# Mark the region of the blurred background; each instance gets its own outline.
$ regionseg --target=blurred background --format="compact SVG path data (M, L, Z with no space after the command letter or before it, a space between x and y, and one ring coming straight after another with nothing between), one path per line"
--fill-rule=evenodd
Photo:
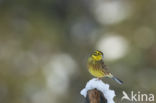
M135 92L140 91L143 93L150 93L155 94L156 92L156 45L156 11L156 0L0 0L0 103L64 103L84 103L85 101L84 97L80 95L80 91L84 88L87 81L93 78L87 71L86 63L89 53L96 49L100 50L104 52L105 62L108 66L110 71L119 78L124 81L124 85L119 85L111 79L103 79L105 82L110 84L110 88L116 91L115 101L119 103L122 96L122 91L126 91L129 95L132 90ZM123 103L129 103L126 99Z

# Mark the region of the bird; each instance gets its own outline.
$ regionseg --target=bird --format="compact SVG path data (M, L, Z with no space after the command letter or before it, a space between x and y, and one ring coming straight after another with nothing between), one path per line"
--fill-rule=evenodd
M87 65L89 73L93 76L99 79L102 79L103 77L107 77L112 79L116 81L117 83L122 84L123 84L123 81L122 81L116 77L114 76L113 75L113 74L108 71L108 67L104 64L104 56L103 52L99 51L100 50L96 50L89 55Z

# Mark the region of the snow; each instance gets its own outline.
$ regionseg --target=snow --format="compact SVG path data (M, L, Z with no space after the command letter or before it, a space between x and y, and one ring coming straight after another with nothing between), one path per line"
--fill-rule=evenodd
M115 103L113 99L115 96L115 91L114 90L110 90L109 88L109 84L105 84L103 81L96 78L92 78L94 79L89 80L87 83L85 88L81 90L80 94L84 96L85 98L87 95L87 91L90 90L95 89L95 88L103 93L104 97L107 99L107 103Z

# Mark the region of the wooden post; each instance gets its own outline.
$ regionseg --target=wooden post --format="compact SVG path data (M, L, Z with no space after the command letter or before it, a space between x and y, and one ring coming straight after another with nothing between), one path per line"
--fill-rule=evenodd
M94 90L89 90L87 93L87 98L86 96L87 102L88 103L107 103L107 101L104 96L103 93L102 93L96 89L92 89Z

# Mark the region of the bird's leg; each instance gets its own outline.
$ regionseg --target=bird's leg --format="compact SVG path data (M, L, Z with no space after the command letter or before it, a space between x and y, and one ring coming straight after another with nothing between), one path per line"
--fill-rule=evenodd
M101 80L103 79L99 77L96 79Z
M97 81L102 80L102 78L97 77L96 80Z

